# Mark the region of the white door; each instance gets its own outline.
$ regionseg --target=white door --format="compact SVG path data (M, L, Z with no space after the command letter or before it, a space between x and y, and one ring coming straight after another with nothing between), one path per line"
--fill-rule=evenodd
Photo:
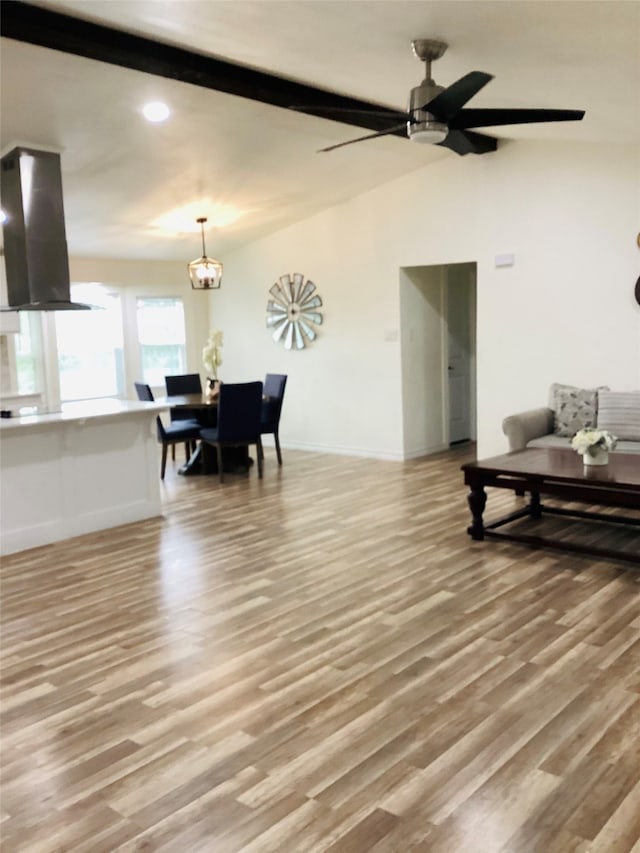
M449 403L449 443L472 439L471 421L471 315L470 290L461 282L449 283L447 290L448 358L447 366Z

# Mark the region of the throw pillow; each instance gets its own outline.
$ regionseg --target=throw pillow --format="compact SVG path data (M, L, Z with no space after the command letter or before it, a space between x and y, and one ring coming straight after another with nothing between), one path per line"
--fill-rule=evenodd
M598 429L606 429L622 440L640 440L640 391L619 392L601 391L599 397L597 423Z
M556 435L563 436L570 438L581 429L589 427L595 427L597 415L598 397L598 391L594 390L574 388L557 388L555 396L554 431Z
M553 411L555 411L557 407L557 401L556 396L559 391L574 391L576 392L584 390L589 391L593 391L610 390L608 385L598 386L595 388L583 389L577 386L559 383L551 383L549 390L549 400L548 407Z

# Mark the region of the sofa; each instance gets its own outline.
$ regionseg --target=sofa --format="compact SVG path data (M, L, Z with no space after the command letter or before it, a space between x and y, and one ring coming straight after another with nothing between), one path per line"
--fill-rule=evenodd
M592 427L607 430L619 438L614 452L627 453L640 453L640 391L613 391L607 386L585 389L576 386L554 383L550 386L547 406L510 415L503 420L502 429L508 440L510 452L528 447L550 447L569 448L571 439L580 428Z

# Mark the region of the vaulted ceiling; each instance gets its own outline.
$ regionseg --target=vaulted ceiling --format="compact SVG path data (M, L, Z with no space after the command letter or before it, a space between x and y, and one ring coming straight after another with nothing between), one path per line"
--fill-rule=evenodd
M207 251L215 256L413 170L459 156L442 147L418 145L396 136L386 136L321 154L316 149L366 134L366 130L260 101L264 93L255 74L243 90L242 73L229 70L227 91L216 91L196 61L190 82L150 73L159 69L140 48L137 69L122 54L120 41L106 32L100 60L65 51L81 51L70 27L62 27L57 50L38 43L38 26L28 27L26 35L11 29L5 0L1 54L1 152L21 143L61 152L68 243L71 254L104 257L187 260L200 250L196 217L208 216ZM472 101L474 107L534 107L586 109L583 122L502 127L484 131L500 139L495 158L508 140L530 139L594 144L628 144L640 144L640 3L612 0L602 2L501 0L216 0L61 0L18 7L37 22L43 11L60 13L200 55L284 78L283 98L305 93L295 83L398 110L406 108L409 90L421 82L425 68L411 52L413 38L441 37L450 47L432 68L435 81L445 87L471 70L487 71L495 77ZM156 99L168 103L172 116L163 124L149 124L141 117L142 104ZM168 74L180 65L175 57Z

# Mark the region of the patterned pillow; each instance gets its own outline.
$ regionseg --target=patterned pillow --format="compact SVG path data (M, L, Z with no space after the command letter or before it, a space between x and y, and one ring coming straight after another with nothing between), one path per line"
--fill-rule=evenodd
M599 429L606 429L622 440L640 440L640 391L628 392L600 392L597 425Z
M549 390L549 400L548 407L553 411L555 411L557 407L557 395L559 391L583 391L581 390L593 391L610 390L609 386L605 385L598 386L595 388L583 389L577 386L559 383L551 383Z
M598 391L594 390L564 387L555 389L554 433L560 436L571 437L582 428L595 427L596 423L598 402Z

